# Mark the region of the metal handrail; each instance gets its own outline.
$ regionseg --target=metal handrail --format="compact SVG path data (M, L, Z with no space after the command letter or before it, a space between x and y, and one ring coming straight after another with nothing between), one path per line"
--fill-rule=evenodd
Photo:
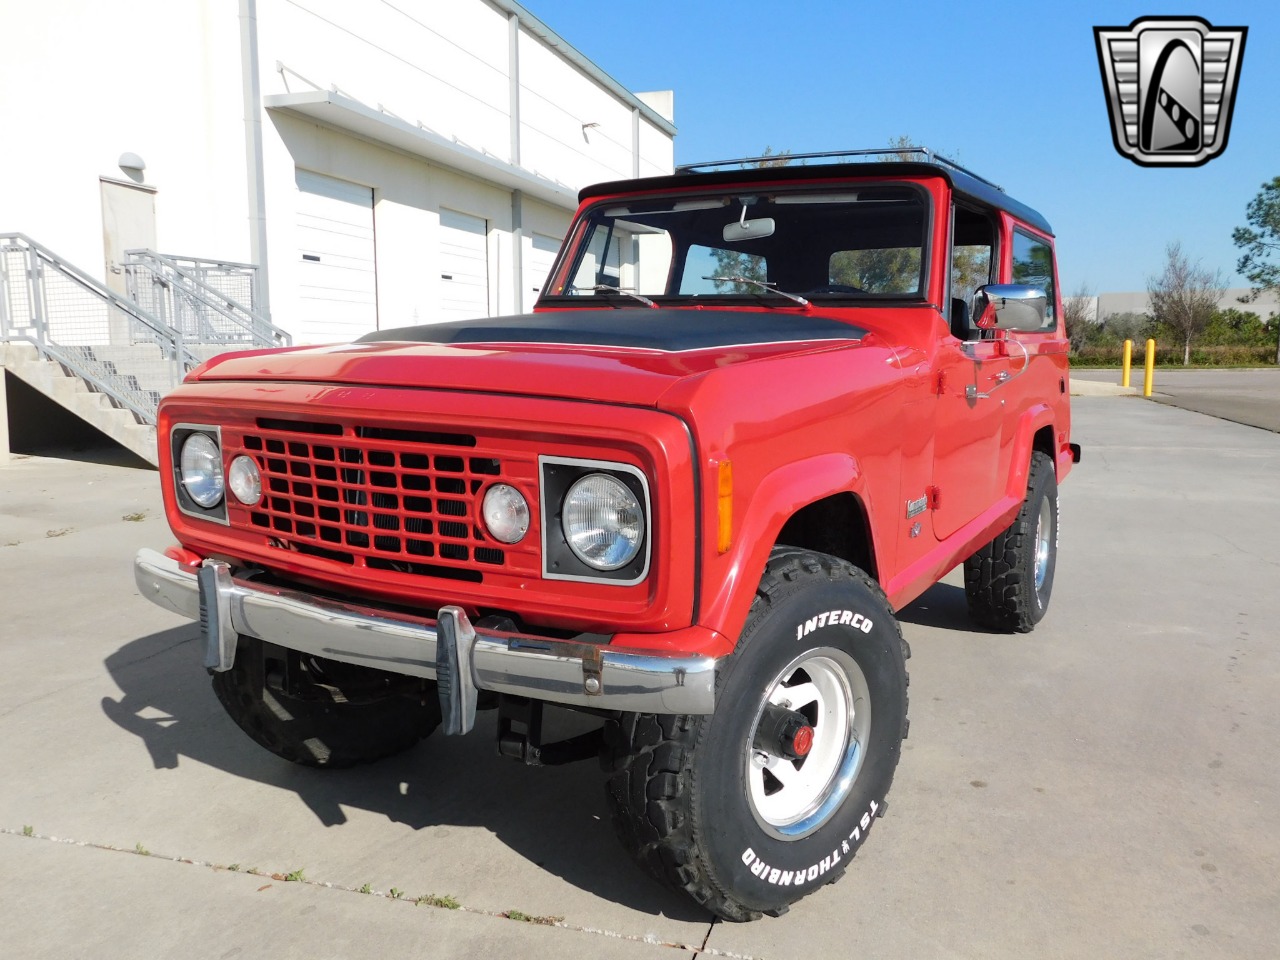
M246 344L258 347L290 346L293 340L288 332L274 325L262 314L209 283L205 278L218 272L225 276L232 276L232 271L248 280L251 303L256 300L256 268L251 265L166 255L150 250L128 250L124 267L131 295L138 302L154 303L156 309L173 327L184 328L184 332L205 342ZM142 283L147 277L152 281L150 291Z
M159 395L177 385L189 370L203 362L181 330L173 327L137 303L105 286L49 249L21 233L0 233L0 340L31 343L41 357L56 362L121 407L130 410L141 423L155 424ZM111 352L129 369L121 373ZM140 350L146 359L133 357Z

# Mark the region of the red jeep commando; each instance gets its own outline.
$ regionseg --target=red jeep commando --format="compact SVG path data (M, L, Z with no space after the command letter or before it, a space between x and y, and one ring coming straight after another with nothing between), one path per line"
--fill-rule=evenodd
M432 732L467 735L479 709L496 709L498 752L534 765L599 755L621 843L648 871L727 920L773 914L839 876L882 812L907 729L907 648L893 613L962 563L971 618L984 629L1029 632L1047 612L1058 537L1057 486L1080 455L1070 440L1068 357L1049 223L987 181L921 150L922 161L849 153L778 167L739 161L589 187L533 314L377 331L352 344L226 355L200 366L159 407L161 474L167 517L180 545L137 554L136 575L143 597L200 622L213 689L233 720L262 747L301 765L342 767L401 752ZM587 734L544 743L544 706L583 712L598 721Z

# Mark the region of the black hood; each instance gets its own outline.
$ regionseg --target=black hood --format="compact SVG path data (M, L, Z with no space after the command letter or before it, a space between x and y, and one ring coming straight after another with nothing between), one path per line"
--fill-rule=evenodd
M866 331L832 318L780 311L693 310L685 309L591 309L536 312L531 314L424 325L377 331L359 338L359 343L396 342L447 344L506 343L571 344L636 348L670 352L677 352L755 344L862 339Z

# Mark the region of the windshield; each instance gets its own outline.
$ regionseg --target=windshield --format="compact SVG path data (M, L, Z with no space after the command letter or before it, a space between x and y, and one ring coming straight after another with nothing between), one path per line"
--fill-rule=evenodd
M840 190L737 192L713 196L648 197L629 202L606 202L588 210L546 299L571 297L648 298L746 299L786 305L807 300L875 301L890 298L920 298L925 287L923 252L928 210L925 192L910 186L863 186Z

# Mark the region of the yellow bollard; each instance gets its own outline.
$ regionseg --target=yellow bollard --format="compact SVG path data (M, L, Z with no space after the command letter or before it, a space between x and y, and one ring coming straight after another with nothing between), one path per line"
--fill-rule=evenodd
M1122 374L1122 382L1121 386L1127 388L1131 385L1132 348L1133 344L1132 340L1126 339L1123 345Z
M1146 343L1145 370L1143 396L1148 398L1152 396L1155 360L1155 355L1156 343L1154 339L1148 339Z

